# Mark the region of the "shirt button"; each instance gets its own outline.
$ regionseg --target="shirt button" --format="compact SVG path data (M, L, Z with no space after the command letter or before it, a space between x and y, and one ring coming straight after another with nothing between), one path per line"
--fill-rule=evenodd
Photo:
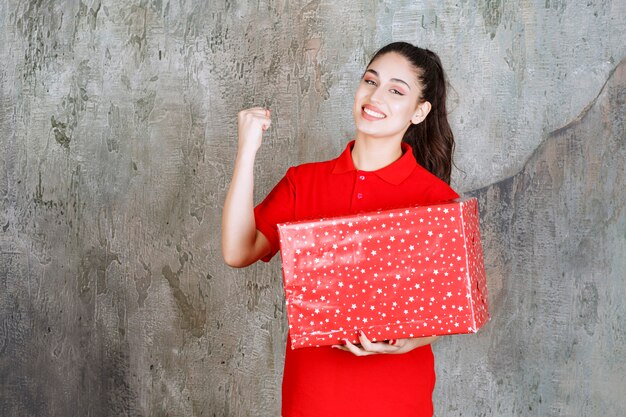
M358 178L360 178L360 180L365 180L365 176L362 175Z
M362 193L358 193L357 196L358 199L362 199L363 198L363 194Z

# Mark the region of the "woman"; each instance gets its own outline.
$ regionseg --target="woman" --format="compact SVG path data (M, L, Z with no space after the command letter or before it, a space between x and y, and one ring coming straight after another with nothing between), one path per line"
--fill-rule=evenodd
M262 134L271 124L270 110L257 107L241 111L238 116L239 142L233 177L224 206L222 230L222 249L225 262L234 267L244 267L260 259L267 262L280 250L276 224L289 221L344 215L365 211L441 202L458 198L458 194L449 187L454 139L447 120L445 75L438 57L432 52L401 41L380 48L368 65L356 91L353 109L356 135L337 159L290 167L282 179L258 206L253 207L253 170L255 155L261 144ZM282 417L325 416L433 416L432 395L435 381L434 360L430 345L437 337L402 339L373 343L360 331L360 344L346 343L330 347L291 349L288 341L284 368Z

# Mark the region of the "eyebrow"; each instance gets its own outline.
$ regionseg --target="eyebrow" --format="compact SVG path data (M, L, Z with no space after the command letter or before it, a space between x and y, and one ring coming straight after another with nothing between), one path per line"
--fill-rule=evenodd
M393 81L405 84L409 89L411 89L408 83L400 79L396 78L391 78L391 81ZM379 76L378 72L372 69L367 69L366 72L367 73L369 72L375 74L373 75Z

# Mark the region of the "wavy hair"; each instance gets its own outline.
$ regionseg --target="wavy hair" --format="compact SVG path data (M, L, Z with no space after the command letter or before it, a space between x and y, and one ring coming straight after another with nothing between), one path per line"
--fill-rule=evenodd
M412 147L415 158L419 164L445 182L450 184L455 142L447 117L446 100L447 93L446 88L447 80L439 57L433 52L427 49L418 47L406 42L395 42L387 45L378 50L369 62L368 66L379 57L385 54L393 52L400 54L408 60L414 68L422 88L420 102L427 101L431 103L431 110L425 119L420 123L410 125L403 137L403 141L407 143Z

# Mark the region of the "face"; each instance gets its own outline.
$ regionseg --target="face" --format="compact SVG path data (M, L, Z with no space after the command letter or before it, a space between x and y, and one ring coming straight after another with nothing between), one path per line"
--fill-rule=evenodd
M391 52L376 58L366 70L356 90L353 111L357 133L373 137L397 137L401 139L404 133L411 123L419 123L424 119L430 110L430 103L421 100L421 90L415 70L408 60L398 53Z

